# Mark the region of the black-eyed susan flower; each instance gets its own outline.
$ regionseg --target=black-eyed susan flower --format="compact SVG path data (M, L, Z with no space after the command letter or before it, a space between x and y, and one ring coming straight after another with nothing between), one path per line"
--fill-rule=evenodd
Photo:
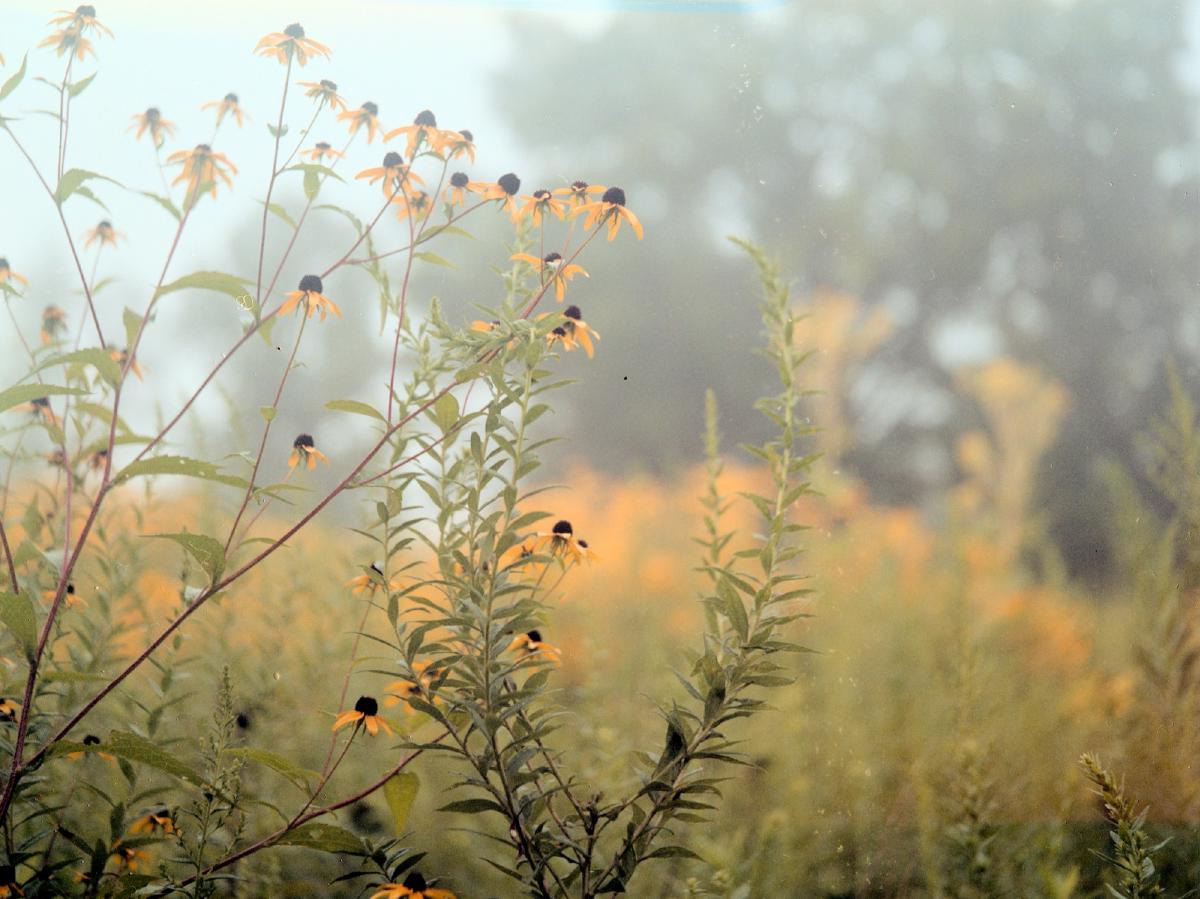
M94 243L98 241L101 247L108 245L115 247L119 240L127 239L124 233L116 230L110 221L102 220L92 229L85 232L84 237L84 249L88 248Z
M140 139L144 133L149 132L153 143L157 147L161 147L167 137L173 135L175 131L175 124L162 117L160 110L156 107L148 107L143 113L132 115L133 123L128 130L136 130L135 139Z
M546 213L552 214L560 220L564 218L567 208L565 203L555 199L552 193L546 189L539 189L530 196L520 198L526 202L518 210L515 217L516 221L528 215L535 226L540 226Z
M62 448L57 448L44 456L48 462L52 467L66 468L67 459L66 454Z
M103 470L107 462L108 456L108 452L107 448L100 448L88 456L88 466L91 471L99 471Z
M416 698L436 703L437 699L431 694L431 684L438 671L437 667L429 661L418 661L413 664L415 679L401 679L387 685L384 703L385 707L392 707L403 703L407 712L414 712L409 699Z
M567 187L557 188L552 192L556 195L565 197L573 209L592 201L593 195L605 193L606 187L599 185L589 185L586 181L576 180Z
M398 220L403 221L411 216L414 221L419 221L428 216L433 209L433 201L425 191L415 191L410 194L393 199L393 203L399 204L397 211Z
M512 172L502 175L495 183L485 182L472 182L468 185L468 189L481 195L484 200L500 200L500 209L509 212L515 219L516 215L515 197L520 188L520 178Z
M306 36L304 29L299 23L292 23L281 32L273 32L262 37L256 46L254 52L264 56L276 58L280 63L286 65L293 57L303 67L311 56L321 55L329 59L331 51L328 47Z
M344 157L344 153L335 149L327 142L318 142L311 148L301 151L300 156L306 156L314 162L321 162L326 159L333 160Z
M4 698L0 700L0 722L7 723L15 722L21 705L10 699Z
M473 134L470 130L462 129L456 132L449 131L443 132L443 149L448 159L456 159L466 155L474 164L476 156L476 152Z
M466 173L460 172L456 172L451 175L449 184L444 193L444 200L452 206L464 205L465 201L465 193L470 183L469 177Z
M66 312L59 307L52 305L45 307L42 314L41 339L43 344L47 345L58 339L60 334L64 333L66 329Z
M540 631L535 629L515 636L509 645L507 650L518 653L522 658L533 656L538 656L557 663L561 658L561 649L543 641Z
M135 847L121 845L121 841L117 841L113 846L109 857L115 861L120 871L125 872L135 872L150 860L150 854L145 850Z
M338 93L338 85L332 81L323 79L318 82L298 82L299 86L306 88L305 95L316 100L320 104L327 104L335 111L347 109L346 101Z
M372 563L364 573L348 580L346 586L352 587L352 593L374 595L385 583L384 574L378 563ZM398 579L393 579L387 584L390 590L398 590L399 583Z
M578 306L570 305L563 312L564 320L562 324L551 331L547 336L547 341L550 345L561 343L565 351L572 351L578 346L582 346L589 359L594 357L594 341L600 340L600 334L583 320Z
M457 899L454 893L448 890L429 886L424 877L418 872L410 872L402 883L386 883L377 885L377 892L371 895L370 899Z
M382 133L382 126L378 118L378 105L368 100L356 109L346 109L339 113L337 117L339 121L349 121L349 132L351 136L355 135L360 127L366 127L368 143L372 143L376 135Z
M96 755L103 759L111 762L115 761L115 757L109 753L98 751L91 752L83 751L76 751L67 754L69 759L77 761L88 755ZM102 742L100 738L93 734L87 734L82 741L83 745L88 747L100 745Z
M28 286L28 279L23 275L11 269L8 259L4 257L0 257L0 284L8 284L11 282L19 282L24 286Z
M110 358L120 366L124 368L129 359L128 349L111 347L108 350ZM129 365L129 369L137 377L139 381L143 381L143 375L140 366L135 358Z
M544 549L546 541L537 535L526 538L503 552L498 559L497 566L498 571L504 571L508 569L522 569L534 563L534 558ZM544 569L544 560L538 560L537 570Z
M239 127L244 124L244 120L249 118L248 114L240 107L238 94L229 92L222 99L208 102L201 106L201 110L215 109L217 114L216 125L220 125L226 115L231 115Z
M526 253L514 254L511 259L525 262L529 264L542 275L544 284L547 274L554 285L556 300L560 302L564 300L567 282L579 275L590 277L580 264L572 263L564 265L562 256L556 252L552 252L541 259Z
M90 30L103 33L112 38L114 33L96 18L96 10L94 5L85 4L77 7L73 12L68 10L58 10L56 17L49 20L48 24L68 27L83 33Z
M202 190L207 191L212 197L216 197L218 180L224 182L228 188L233 188L230 173L237 174L237 167L223 154L215 151L207 144L198 144L192 151L178 151L168 156L168 163L183 165L180 174L172 181L172 185L187 181L188 194Z
M139 817L130 825L130 833L139 834L143 833L151 835L162 834L167 835L179 832L168 808L163 808L157 811L150 812Z
M383 158L381 165L363 170L356 175L356 179L369 179L368 183L373 184L377 181L382 181L381 186L385 197L395 198L402 192L407 193L411 183L424 183L420 176L410 171L410 167L399 153L390 150ZM404 202L401 196L396 202Z
M436 154L441 154L444 133L436 127L436 118L430 110L426 109L420 112L415 118L412 124L400 127L389 132L384 136L384 141L389 141L398 136L406 136L406 147L405 154L408 159L414 159L417 153L423 145Z
M587 215L583 226L588 229L606 223L608 227L607 241L611 241L615 239L622 222L627 222L639 240L643 238L643 227L634 213L626 207L626 196L624 190L618 187L610 187L603 194L601 200L584 203L576 207L570 215L574 216L583 213Z
M476 320L471 323L471 330L478 332L491 333L501 326L501 322L497 320L488 321Z
M86 607L86 602L82 597L77 594L75 586L73 582L69 582L64 595L65 604L69 607ZM53 601L57 593L56 589L43 591L43 600L48 603Z
M289 457L289 468L294 468L303 462L308 469L312 470L316 468L318 460L328 465L329 461L326 455L315 447L314 438L308 434L300 434L295 438L292 451Z
M24 891L17 882L15 869L11 864L0 865L0 899L8 899L13 896L24 896Z
M342 319L342 313L338 306L323 295L323 282L319 276L310 274L302 278L297 289L286 294L285 302L279 307L279 315L289 315L303 304L305 313L309 319L319 311L322 322L330 310Z
M592 562L597 558L586 541L576 537L571 522L565 519L557 521L549 533L538 533L539 550L548 549L551 553L564 561L579 562Z
M32 399L28 404L22 404L16 408L29 412L34 418L40 418L48 424L57 425L58 421L57 417L52 408L48 397L39 397Z
M54 46L58 57L72 52L79 61L84 60L87 53L95 54L93 45L84 35L88 30L112 36L112 31L97 20L95 13L95 7L91 5L81 5L73 12L66 10L59 10L57 16L49 20L48 24L62 26L38 44L38 46Z
M364 726L370 735L375 736L382 729L387 735L393 735L393 731L387 722L378 713L379 709L377 700L368 696L360 696L353 709L340 714L335 721L332 730L336 731L351 724L355 724L356 729L360 726Z

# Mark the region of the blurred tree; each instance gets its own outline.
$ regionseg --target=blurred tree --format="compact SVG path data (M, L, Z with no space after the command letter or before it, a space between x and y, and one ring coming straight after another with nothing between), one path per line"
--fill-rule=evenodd
M750 15L690 13L616 16L601 33L580 38L522 19L518 40L537 51L498 76L495 91L528 149L529 168L570 180L582 172L619 174L648 234L636 253L590 263L594 278L574 297L607 339L576 398L588 417L579 424L597 460L618 469L637 464L671 466L694 453L704 386L713 384L726 408L745 408L770 372L736 363L755 332L751 278L719 238L731 232L748 234L780 253L810 287L829 286L889 310L895 332L850 390L859 438L851 459L884 499L911 500L953 479L953 437L981 419L953 389L953 369L1006 353L1037 365L1067 385L1073 396L1060 441L1042 476L1042 501L1051 511L1051 528L1077 571L1094 566L1101 542L1097 491L1086 490L1098 455L1130 459L1134 435L1165 399L1161 362L1170 353L1194 359L1200 349L1200 313L1194 300L1200 261L1194 99L1183 75L1189 2L1164 0L1150 8L1120 0L1024 0L966 4L953 0L815 0Z

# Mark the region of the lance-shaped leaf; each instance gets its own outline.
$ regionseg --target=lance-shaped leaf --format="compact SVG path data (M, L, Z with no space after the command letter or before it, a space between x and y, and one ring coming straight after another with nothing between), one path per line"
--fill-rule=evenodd
M40 371L52 366L78 364L93 366L106 381L114 385L119 381L121 368L107 350L99 348L88 348L53 356L40 364L36 370Z
M112 731L105 743L96 746L96 751L104 751L128 761L148 765L192 784L203 785L205 781L198 772L178 759L175 755L146 739L130 732Z
M162 296L166 294L190 288L211 291L226 294L236 299L246 294L247 287L254 282L228 273L217 271L201 271L187 275L159 288L156 296Z
M220 578L225 566L225 554L223 545L211 536L184 532L178 533L143 535L149 538L171 540L183 546L188 553L193 556L214 582Z
M360 401L350 400L335 400L326 403L326 408L336 411L342 411L371 417L383 421L387 420L378 410L366 403Z
M231 475L223 474L217 466L212 463L183 456L163 455L142 459L134 462L122 469L114 479L114 484L118 484L137 476L176 475L204 479L239 487L245 487L247 483L244 479Z
M18 405L43 397L54 395L82 395L88 393L85 389L41 384L20 384L0 392L0 413Z
M14 91L24 78L26 72L27 58L27 53L23 58L18 71L8 78L0 88L0 100L2 100Z
M366 854L366 848L360 839L352 833L338 826L316 822L308 822L284 834L276 841L275 845L288 845L305 847L333 853Z
M392 814L397 836L405 830L407 820L420 786L420 781L416 774L408 772L400 772L386 782L383 789L385 799Z
M92 179L104 180L122 187L121 183L110 177L84 169L70 169L62 175L55 192L55 200L60 206L73 194L81 191L85 182ZM88 190L85 194L95 201L95 199Z
M16 641L22 648L27 658L32 658L37 642L36 618L31 602L25 594L0 593L0 617Z

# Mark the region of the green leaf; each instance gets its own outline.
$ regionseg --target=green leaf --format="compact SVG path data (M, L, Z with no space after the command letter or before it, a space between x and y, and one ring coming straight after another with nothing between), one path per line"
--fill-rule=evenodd
M115 385L119 381L121 368L108 351L98 348L88 348L53 356L40 364L35 370L40 371L52 366L78 364L94 366L102 377L111 384Z
M91 201L106 211L109 211L107 205L100 200L88 187L80 186L75 189L74 193Z
M174 755L148 740L133 733L118 731L111 731L108 742L95 747L95 751L105 751L131 762L136 762L156 768L182 780L201 786L205 781L195 770L181 762Z
M0 593L0 618L9 629L17 643L21 645L28 659L32 659L37 643L37 633L36 620L32 604L25 594Z
M62 175L55 191L55 200L60 206L74 193L79 191L87 180L94 179L104 180L122 187L121 183L107 176L94 172L82 169L70 169Z
M163 455L139 460L128 465L117 476L112 483L117 484L138 476L175 475L205 479L233 486L245 487L247 482L241 478L221 473L218 467L212 463L183 456Z
M183 546L186 551L195 558L214 583L220 578L225 566L225 553L223 545L213 537L207 535L184 532L179 533L142 535L148 538L171 540Z
M54 395L84 395L89 392L81 388L75 388L41 384L20 384L0 392L0 413L18 405L43 397Z
M701 860L701 857L691 850L682 846L664 846L642 857L642 860L647 860L655 858L683 858Z
M303 189L306 196L309 200L314 200L319 193L321 186L321 181L320 176L315 172L310 170L304 172L303 185Z
M298 225L280 204L274 203L267 204L267 209L288 224L294 230L298 230ZM261 205L264 201L258 201Z
M98 73L97 71L90 76L74 83L68 86L68 93L72 98L77 96L85 90L92 82Z
M345 181L342 177L336 173L333 169L326 166L314 163L297 163L288 167L285 171L301 171L306 175L313 174L326 177L332 177L339 181Z
M272 136L278 139L286 135L288 131L288 125L283 125L277 128L274 124L267 123L268 129Z
M423 251L414 253L414 258L433 264L445 267L452 269L456 269L457 267L442 257L432 252Z
M409 772L401 772L389 779L385 784L383 790L386 801L392 814L397 836L403 832L412 806L420 787L420 782L417 775Z
M481 813L487 811L494 811L504 814L503 808L494 800L482 798L471 798L450 803L440 808L439 811L472 814Z
M352 833L336 825L314 822L308 822L286 833L277 840L275 845L294 845L334 853L366 854L366 848L360 839Z
M26 73L27 53L23 58L20 68L0 86L0 100L4 99L16 89L23 79Z
M336 411L340 411L362 415L374 418L382 421L386 421L384 415L379 412L367 403L353 400L335 400L326 403L326 408Z
M134 346L144 317L126 306L123 312L123 323L127 334L126 346Z
M277 409L273 406L261 406L259 409L260 413L266 422L270 422L276 417Z
M140 191L134 191L140 195L155 201L157 203L177 220L181 219L181 212L169 198L151 192L138 190Z
M247 747L224 750L226 754L261 764L280 774L300 789L305 791L308 787L308 782L318 776L316 772L301 767L285 757L276 753L261 749Z
M161 287L155 296L162 296L169 293L186 289L201 289L225 294L237 299L246 293L246 288L254 282L228 273L216 271L201 271L183 277Z
M458 401L452 393L446 393L435 402L432 408L433 419L443 433L448 432L458 421L460 417L460 410Z

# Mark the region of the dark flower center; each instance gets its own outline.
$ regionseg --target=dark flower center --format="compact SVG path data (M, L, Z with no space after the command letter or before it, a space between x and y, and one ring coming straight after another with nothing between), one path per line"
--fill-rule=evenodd
M83 739L83 745L87 746L98 745L102 742L99 737L92 734L88 734Z
M317 149L324 151L329 150L332 146L326 142L319 142L315 145Z
M457 172L451 176L450 182L453 187L460 188L466 187L469 182L469 178L465 173Z
M511 196L516 194L519 190L520 186L520 178L513 173L507 173L499 178L497 183L502 190L507 194Z
M374 102L368 101L361 105L361 109L368 113L370 115L375 117L378 113L378 106Z
M353 710L369 717L377 715L378 711L378 704L377 700L371 697L363 696L357 700Z
M292 23L284 29L284 34L294 39L303 38L305 37L305 29L298 23Z
M0 865L0 884L7 886L11 885L15 883L15 871L12 865Z
M407 889L417 891L423 891L427 889L428 885L423 876L418 872L414 871L407 876L401 885Z
M560 326L553 329L551 333L557 336L561 337L565 337L567 332L563 327Z
M323 293L323 282L319 276L310 274L301 278L298 289L305 292Z
M462 136L463 139L469 142L473 142L473 133L469 130L465 129L461 129L458 133Z
M246 713L241 712L236 715L235 722L238 728L243 729L248 729L251 723L250 718Z
M313 437L308 434L300 434L295 438L293 446L299 449L307 449L316 447Z
M112 226L111 222L107 220L102 220L97 227L101 230L111 230Z
M544 189L538 189L533 194L534 198L539 201L545 201L551 198L551 191Z
M0 270L6 270L10 268L9 263L7 259L3 257L0 257Z
M571 524L568 520L561 520L556 522L552 529L552 533L557 536L571 536L573 533L573 528Z
M96 8L92 5L80 5L76 10L76 16L94 18L96 14Z
M543 640L539 630L534 629L526 633L526 637L533 642L539 643Z
M322 79L319 83L321 87L327 90L327 91L336 92L338 87L336 83L330 80Z
M546 266L557 266L562 261L562 257L558 252L553 252L544 257L543 261Z
M399 166L403 163L403 157L398 153L393 151L386 154L383 160L383 168L393 168Z
M577 192L582 192L586 190L589 186L588 182L582 181L575 181L571 183L571 188Z
M158 122L161 116L160 110L155 107L148 107L143 115L146 121L152 124Z
M48 397L40 397L32 400L31 403L35 408L49 408L50 403Z
M580 321L582 317L580 308L574 304L566 308L563 313L565 317L576 321Z
M66 591L67 595L74 595L76 591L73 583L68 583Z
M419 113L414 120L414 124L421 126L432 127L436 127L436 119L434 114L430 110L426 109Z
M603 202L614 204L620 206L626 205L626 196L624 190L618 187L610 187L605 192L602 198Z
M237 94L230 92L225 95L224 100L227 103L231 104L236 105L239 101Z
M206 155L211 153L211 149L210 145L202 143L197 145L195 149L195 153Z
M581 538L577 540L577 543L580 548L586 549L590 546L587 541Z

